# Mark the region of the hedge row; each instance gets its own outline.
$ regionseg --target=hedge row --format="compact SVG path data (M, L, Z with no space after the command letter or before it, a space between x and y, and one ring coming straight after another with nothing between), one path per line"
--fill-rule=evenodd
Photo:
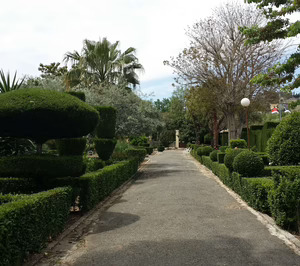
M56 236L60 232L62 231L67 220L71 204L71 188L57 188L48 191L21 197L14 201L0 205L0 255L0 265L21 265L27 254L40 251L46 244L49 239Z
M213 161L207 156L198 156L195 151L191 153L196 159L207 167L212 170L212 172L220 178L224 184L231 188L237 193L251 206L257 210L268 214L272 214L277 224L286 229L296 232L300 232L300 166L286 166L266 167L264 172L273 177L272 179L267 177L261 178L246 178L235 172L231 173L225 165Z
M84 211L90 210L99 202L109 195L111 192L133 176L136 172L138 168L138 159L133 159L128 161L123 161L103 168L97 171L88 173L80 177L74 178L60 178L53 180L52 186L71 186L74 191L73 198L77 200L79 195L79 208Z

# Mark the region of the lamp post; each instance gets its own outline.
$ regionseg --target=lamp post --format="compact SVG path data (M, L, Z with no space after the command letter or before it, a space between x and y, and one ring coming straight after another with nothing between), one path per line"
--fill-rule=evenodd
M248 144L248 148L250 151L250 132L248 122L248 107L250 104L250 100L247 98L243 98L241 101L241 105L246 108L246 122L247 130Z

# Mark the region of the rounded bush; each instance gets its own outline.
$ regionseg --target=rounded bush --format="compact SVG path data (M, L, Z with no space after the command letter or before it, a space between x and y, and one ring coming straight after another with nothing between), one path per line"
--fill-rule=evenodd
M229 146L222 146L219 148L220 152L225 152L228 147Z
M234 171L245 177L257 177L261 175L263 171L264 167L264 164L262 159L259 155L252 151L246 150L237 155L234 159L233 163L233 167Z
M217 150L215 150L211 152L210 155L209 154L211 160L213 161L217 161L217 154L220 152Z
M0 177L16 177L35 178L40 179L62 177L72 176L73 177L77 177L83 174L84 170L84 165L82 156L65 156L61 157L49 155L23 155L25 156L20 156L0 157Z
M60 156L77 155L83 155L83 153L86 147L87 139L85 138L71 138L67 139L58 139L54 142L56 142L56 146L58 150L58 152Z
M267 152L271 161L273 165L296 165L300 163L300 112L295 112L284 118L274 131L267 144Z
M98 122L99 116L98 112L90 106L77 98L62 92L34 88L36 89L22 89L0 94L0 136L7 137L29 138L41 143L49 139L68 138L74 138L84 136L94 130Z
M96 128L96 134L98 138L106 138L106 139L115 137L116 115L116 109L112 107L108 106L95 106L95 109L99 112L99 116L100 116L99 122Z
M232 148L233 149L237 147L238 148L242 149L247 148L247 142L243 139L236 139L234 140L230 140L230 148Z
M99 157L101 159L105 161L109 160L113 152L117 142L116 139L105 139L95 138L94 141L96 150Z
M201 146L203 147L199 147L197 150L198 157L199 156L209 156L210 154L214 149L210 146Z
M104 166L105 168L105 162L102 160L98 158L91 158L87 157L84 159L85 167L86 167L85 172L93 172L103 168Z
M145 147L146 150L149 155L151 155L153 152L153 147Z
M76 97L84 102L85 102L86 99L85 94L84 92L74 91L69 91L71 92L66 92L69 94L75 97Z
M246 150L244 149L237 149L239 148L233 149L229 149L229 147L226 151L226 154L224 159L224 163L227 168L232 172L233 170L233 162L235 157L242 152Z
M146 155L147 154L146 149L142 149L130 148L126 150L126 151L128 158L137 158L139 162L142 162L144 159Z
M165 147L161 145L160 146L159 145L157 149L159 152L163 152L165 149Z

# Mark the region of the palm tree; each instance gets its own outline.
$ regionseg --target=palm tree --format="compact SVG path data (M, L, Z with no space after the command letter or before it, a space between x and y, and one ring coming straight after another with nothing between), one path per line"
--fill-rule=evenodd
M71 52L67 52L64 59L66 63L71 62L72 64L72 69L68 74L70 79L74 78L74 76L87 86L94 84L99 84L106 82L113 84L117 84L123 80L134 88L139 82L136 72L138 70L143 70L142 66L135 55L136 49L131 47L129 48L123 53L118 49L119 42L111 43L105 38L97 42L88 40L84 40L83 48L81 54L77 51Z

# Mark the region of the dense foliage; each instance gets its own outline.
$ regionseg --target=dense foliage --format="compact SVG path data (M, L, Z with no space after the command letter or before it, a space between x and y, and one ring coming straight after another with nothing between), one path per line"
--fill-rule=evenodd
M55 141L56 145L58 151L60 156L77 155L83 155L83 153L86 147L87 139L85 138L70 138L66 139L58 139Z
M1 229L0 234L0 265L21 265L24 259L28 253L39 252L45 245L50 238L55 236L63 230L68 217L71 204L71 195L72 193L70 188L58 188L48 191L21 197L18 195L16 200L0 205L0 225Z
M252 151L247 150L240 153L234 158L233 165L233 170L237 172L244 177L256 177L261 176L262 173L264 168L264 164L263 161L259 155Z
M224 159L224 163L228 169L232 172L233 170L233 166L234 158L240 153L246 150L244 149L240 149L236 148L238 149L228 149L226 150L226 154Z
M105 139L95 138L94 141L96 150L98 155L100 159L105 161L109 159L111 156L115 147L117 141L115 140L117 139Z
M240 148L242 149L247 148L247 142L243 139L237 139L233 140L230 140L230 148L234 149L234 148L238 147L236 148Z
M300 112L295 112L290 115L284 118L280 124L276 128L271 137L268 141L267 148L267 152L269 156L271 162L275 165L296 165L300 163L300 130L299 132L300 124Z
M70 95L54 91L39 89L22 89L0 94L0 136L7 137L22 137L29 138L41 143L49 139L76 137L80 137L86 135L96 127L99 117L97 111L89 105Z

